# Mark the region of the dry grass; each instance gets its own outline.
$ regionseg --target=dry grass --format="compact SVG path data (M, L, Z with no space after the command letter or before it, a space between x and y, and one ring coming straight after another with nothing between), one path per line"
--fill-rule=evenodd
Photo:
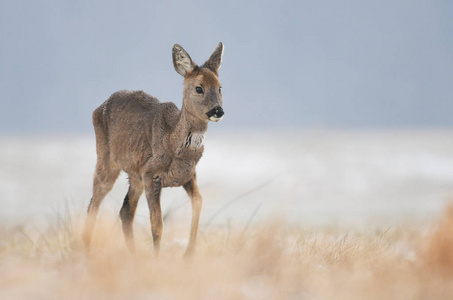
M136 226L138 250L135 255L129 254L126 249L118 220L100 220L95 233L93 250L87 256L80 240L82 219L67 217L56 220L54 225L42 233L30 228L0 228L0 299L453 299L453 207L449 207L439 222L421 229L409 226L372 232L347 232L335 228L307 229L277 221L270 221L249 227L245 233L242 228L208 228L200 235L196 257L186 261L182 257L186 241L187 227L181 230L174 226L164 232L162 252L159 258L153 257L148 226Z

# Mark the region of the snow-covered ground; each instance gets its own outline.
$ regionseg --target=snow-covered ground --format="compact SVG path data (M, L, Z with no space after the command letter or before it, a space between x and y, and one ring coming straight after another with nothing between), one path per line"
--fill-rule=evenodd
M453 201L453 131L307 131L290 133L277 132L208 133L205 142L205 152L197 168L199 186L204 197L201 226L208 224L245 223L252 219L256 221L274 214L288 218L303 225L348 225L379 224L385 226L403 222L423 220L437 215L448 201ZM92 178L96 159L94 136L84 137L67 137L0 137L0 222L21 223L27 220L45 220L68 210L83 214L91 197ZM167 222L174 220L189 220L191 212L190 203L182 188L163 189L162 202L164 214L168 213ZM101 207L101 214L117 214L121 206L127 187L126 175L122 174ZM137 222L148 222L148 208L143 195L137 213Z

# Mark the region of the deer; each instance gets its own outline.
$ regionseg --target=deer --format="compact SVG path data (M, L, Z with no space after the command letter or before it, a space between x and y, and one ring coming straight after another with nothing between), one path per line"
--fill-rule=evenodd
M172 102L161 102L156 98L142 91L131 91L123 90L113 93L104 103L94 110L92 117L95 132L97 160L94 174L92 197L88 207L83 236L84 245L89 249L96 220L101 203L112 188L121 171L128 173L129 187L119 214L121 220L125 243L131 252L135 251L133 228L133 221L139 199L144 191L148 203L154 252L159 254L163 225L161 205L161 188L182 186L190 198L192 207L192 216L189 240L184 256L189 258L195 251L199 221L203 200L197 184L196 166L204 151L204 141L209 121L218 122L224 117L223 98L218 74L222 59L224 47L220 42L209 59L201 66L197 66L181 45L175 44L172 49L173 64L177 73L184 77L183 102L181 110Z

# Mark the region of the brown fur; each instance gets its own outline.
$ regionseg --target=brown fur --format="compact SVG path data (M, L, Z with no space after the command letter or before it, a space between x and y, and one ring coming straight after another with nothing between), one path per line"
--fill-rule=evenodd
M177 44L173 48L173 62L176 71L185 77L183 106L180 111L174 103L163 103L142 91L118 91L93 112L93 121L96 137L97 162L93 184L93 195L88 208L88 215L85 227L84 238L85 244L89 247L93 228L100 204L106 195L111 189L121 170L125 171L129 176L129 189L120 212L126 243L130 249L134 250L133 230L132 223L139 198L144 190L149 206L152 232L155 251L159 251L163 224L160 203L161 188L183 186L192 201L193 213L190 238L186 254L190 254L194 251L202 202L202 198L196 183L196 166L204 151L203 140L210 118L207 113L217 107L221 109L222 97L218 75L224 46L220 43L210 58L202 67L198 67L183 48ZM203 94L197 92L196 87L203 87Z

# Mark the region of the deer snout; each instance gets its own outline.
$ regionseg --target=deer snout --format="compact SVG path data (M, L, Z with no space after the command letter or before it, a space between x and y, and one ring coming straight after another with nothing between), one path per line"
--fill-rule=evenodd
M216 122L220 121L223 118L224 112L222 108L223 107L218 106L212 109L207 113L205 114L208 116L209 120Z

